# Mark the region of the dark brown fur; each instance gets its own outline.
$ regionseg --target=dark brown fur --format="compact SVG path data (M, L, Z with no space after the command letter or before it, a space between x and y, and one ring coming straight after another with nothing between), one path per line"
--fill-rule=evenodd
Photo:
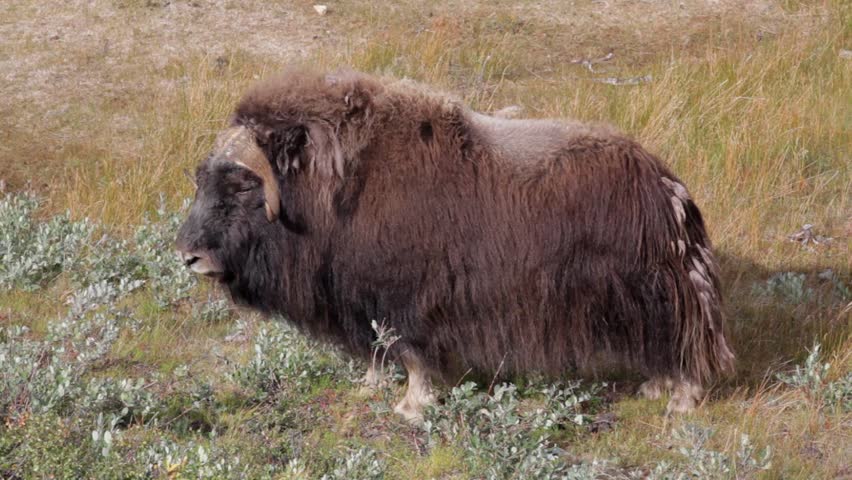
M432 370L449 380L469 369L486 374L540 372L557 376L569 368L587 368L592 358L605 355L650 376L664 375L701 382L732 369L734 359L725 341L718 274L700 212L678 180L654 155L609 127L543 120L505 120L478 114L456 102L406 82L386 82L350 71L331 76L295 70L252 87L237 107L232 124L248 126L273 165L281 188L281 219L273 225L261 225L262 217L241 233L241 250L220 252L219 263L228 266L227 285L236 300L268 312L281 313L307 333L331 340L356 355L368 356L375 336L369 322L387 323L402 339L397 346L414 352ZM204 221L200 212L181 232L184 244L204 242L191 237ZM201 169L214 170L209 160Z

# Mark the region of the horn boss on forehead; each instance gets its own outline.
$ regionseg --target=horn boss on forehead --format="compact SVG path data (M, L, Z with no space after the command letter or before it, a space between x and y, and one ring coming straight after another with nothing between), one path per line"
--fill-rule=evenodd
M280 197L277 179L267 158L258 146L252 133L244 125L227 129L218 136L214 148L214 155L250 170L261 178L263 186L267 219L271 222L275 221L278 217L280 209Z

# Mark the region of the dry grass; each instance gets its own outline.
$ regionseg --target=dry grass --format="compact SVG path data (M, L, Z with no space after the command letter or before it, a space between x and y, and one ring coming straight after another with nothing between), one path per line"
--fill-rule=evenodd
M111 224L123 225L138 222L142 214L152 211L157 205L160 193L173 201L188 196L191 184L184 176L185 169L194 170L194 165L205 156L217 131L224 126L230 109L237 99L239 94L256 74L251 74L240 54L214 58L205 57L192 60L189 67L182 64L168 66L166 71L169 79L179 85L174 95L154 99L152 104L146 105L139 118L139 147L118 157L112 152L76 169L69 188L64 193L63 203L80 215L93 216Z
M722 3L684 2L684 6L625 2L543 2L494 5L476 2L404 3L386 6L353 0L333 4L328 17L307 18L303 4L291 9L297 26L283 39L274 25L259 27L270 39L256 52L243 40L214 53L191 49L151 61L152 48L125 44L129 62L122 64L84 43L57 53L39 35L23 36L0 54L0 64L11 65L20 60L33 71L75 63L96 74L99 85L53 90L36 76L30 93L19 85L0 102L0 176L16 189L29 180L50 196L49 211L69 209L77 216L90 216L119 227L131 225L156 206L159 194L176 204L192 191L183 174L202 158L238 96L249 83L307 52L308 61L327 66L346 65L384 75L410 77L454 93L482 112L517 104L534 117L568 117L613 123L665 158L689 187L704 212L722 262L731 333L739 358L739 374L716 390L713 402L693 419L719 427L714 446L732 453L741 432L775 449L775 460L767 478L824 478L849 474L850 418L829 414L775 385L772 374L802 356L816 340L825 345L832 361L831 375L838 377L852 370L852 304L833 293L832 285L817 280L818 273L830 268L848 285L852 283L852 61L839 55L841 49L852 49L852 7L843 1ZM571 448L590 458L619 458L623 465L650 464L666 458L662 433L674 426L658 415L662 405L628 398L613 405L621 421L616 430L584 438ZM175 316L164 315L149 338L123 339L120 355L157 367L197 357L208 350L207 343L186 340L192 334L214 338L222 332L199 332ZM794 305L755 294L753 288L780 271L804 272L815 291L807 300ZM113 2L105 31L116 33L128 18L164 19L152 2ZM442 472L459 462L450 452L394 466L401 472ZM35 317L58 306L24 294L0 294L7 312L30 310ZM785 238L808 222L834 243L805 248ZM7 7L11 20L0 26L0 35L14 33L22 20L40 8ZM651 75L652 81L632 87L599 83L604 78L637 78ZM276 57L273 46L299 36L301 44ZM599 58L612 51L614 59L587 67L572 60ZM190 350L161 358L139 352ZM178 13L194 9L178 1ZM84 18L101 18L89 10Z

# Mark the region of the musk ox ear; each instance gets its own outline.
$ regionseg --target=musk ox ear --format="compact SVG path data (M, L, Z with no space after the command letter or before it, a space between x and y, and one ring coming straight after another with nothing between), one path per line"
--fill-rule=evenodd
M317 170L322 174L328 176L336 175L343 179L344 171L344 155L338 134L340 128L333 128L326 124L315 122L307 125L308 140L306 149L310 158L309 167L312 170Z
M307 137L306 128L302 126L297 126L269 132L265 143L268 154L269 161L277 167L281 175L285 175L292 170L297 171L304 166L305 154L304 150L307 143Z
M311 121L302 126L293 126L271 131L265 139L258 139L268 158L269 163L283 176L303 170L317 171L324 175L330 176L334 175L343 176L344 153L337 133L340 129L331 126L327 123L322 121Z
M360 122L369 117L372 111L374 97L381 88L376 80L354 71L343 71L326 75L325 80L327 86L335 92L337 97L343 103L344 113L343 123Z
M310 169L325 175L343 178L346 161L351 159L362 146L364 134L373 111L374 98L383 88L378 81L354 71L343 71L325 76L324 81L327 89L328 115L306 122L307 142L305 150Z

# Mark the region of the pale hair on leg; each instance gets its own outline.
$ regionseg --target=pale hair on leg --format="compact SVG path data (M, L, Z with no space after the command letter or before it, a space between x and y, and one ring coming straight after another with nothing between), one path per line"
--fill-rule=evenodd
M671 397L666 410L666 415L677 414L682 414L691 413L699 404L703 398L704 394L704 390L700 384L689 380L681 380L675 384Z
M660 398L671 391L674 386L674 383L670 377L666 376L658 376L652 378L640 385L639 392L644 398L651 400L656 400Z
M423 410L425 406L435 403L435 397L432 391L431 376L420 360L414 353L409 350L403 353L400 357L404 366L408 373L408 388L406 394L400 402L395 406L394 411L411 423L416 424L420 424L423 420Z

